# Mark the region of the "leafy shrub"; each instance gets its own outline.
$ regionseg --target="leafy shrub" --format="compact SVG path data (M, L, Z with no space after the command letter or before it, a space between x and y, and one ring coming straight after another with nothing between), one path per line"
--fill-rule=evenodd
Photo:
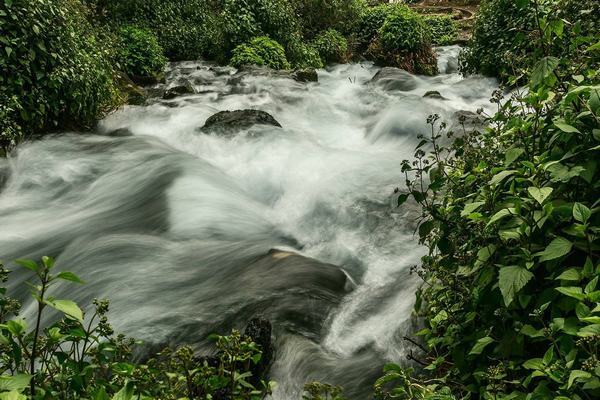
M393 8L393 12L388 13L384 22L379 31L381 43L384 50L393 52L402 51L412 51L417 50L427 45L430 41L429 33L422 16L405 6L397 6Z
M238 68L245 65L251 65L266 66L275 69L289 69L290 67L286 57L284 48L277 42L267 37L255 37L247 44L238 45L233 51L230 63L231 65Z
M128 74L132 76L151 76L160 74L162 71L166 62L166 58L163 54L163 50L160 46L153 32L147 29L134 26L125 26L120 29L119 36L121 42L119 52L119 58L121 69Z
M255 37L262 36L268 36L285 45L297 34L298 30L297 19L289 2L284 0L224 0L222 15L223 17L223 26L226 44L227 49L231 49L240 44L246 43Z
M572 37L567 45L569 57L558 58L548 54L551 43L564 43L564 34L558 27L565 16L560 13L538 13L538 31L525 38L528 44L515 43L518 48L532 47L537 59L527 75L528 89L516 92L506 102L501 91L495 92L491 102L497 106L497 113L487 119L488 127L481 132L463 129L448 149L439 144L446 127L435 115L429 118L430 134L422 140L412 162L402 162L408 191L397 198L400 204L412 197L421 204L423 212L418 231L420 240L430 249L416 272L428 283L418 292L416 310L425 320L426 328L416 334L424 339L426 350L422 361L437 383L446 382L458 398L575 399L597 398L600 394L600 253L600 194L598 156L600 145L600 75L596 67L600 35Z
M378 37L379 31L385 21L387 15L391 12L394 5L390 4L383 4L373 7L367 7L361 15L354 31L354 35L358 50L362 52L366 50L371 43Z
M433 44L438 45L446 45L450 44L456 40L458 36L458 28L457 23L453 20L451 16L445 15L434 15L430 16L425 16L425 22L429 32L429 36Z
M520 77L527 73L527 69L532 67L532 61L543 55L548 56L577 58L572 52L579 47L569 45L578 37L585 42L597 33L600 22L600 2L593 0L576 1L572 0L541 0L537 2L500 0L487 0L482 3L474 29L473 37L468 46L461 56L461 69L466 73L481 73L486 75L499 77L504 80L511 76ZM550 25L538 26L538 22L545 20L548 16L556 17ZM542 47L533 45L541 37L544 43ZM568 26L564 21L570 21Z
M287 52L288 58L294 68L323 68L324 65L318 52L314 47L309 44L304 43L299 40L294 40L287 44Z
M346 39L337 31L332 29L328 29L317 36L312 43L312 45L316 50L325 64L335 62L342 62L346 60L348 56L348 44Z
M117 96L113 81L112 54L110 38L102 36L86 19L86 10L78 0L16 0L0 2L0 25L2 29L2 50L0 54L0 68L4 71L0 76L0 98L10 102L1 106L7 122L3 122L2 142L13 141L16 130L27 134L60 127L87 127L115 106Z
M300 23L305 36L312 38L322 31L329 29L334 29L345 34L349 33L359 20L366 7L366 2L363 0L293 0L295 14L300 16Z
M122 400L135 398L146 399L215 398L254 399L263 397L270 392L272 385L261 380L256 388L250 380L260 381L251 372L252 366L260 362L262 354L258 345L234 330L230 336L215 336L217 355L210 358L198 358L189 346L174 350L167 348L142 365L134 362L132 353L135 341L114 333L107 316L110 304L105 300L94 300L94 308L84 323L84 313L74 301L53 298L50 292L55 283L62 280L82 284L81 280L70 271L54 272L54 259L43 257L41 264L30 260L18 260L18 264L32 272L38 282L31 286L38 311L33 322L18 318L20 303L6 296L6 287L0 288L0 399L24 400L28 398ZM42 314L49 311L62 316L58 321L46 327L41 326ZM8 280L8 272L0 263L0 287Z

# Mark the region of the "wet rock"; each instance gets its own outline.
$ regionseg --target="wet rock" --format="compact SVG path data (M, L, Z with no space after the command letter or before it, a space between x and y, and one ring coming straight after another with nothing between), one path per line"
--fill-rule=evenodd
M272 328L271 324L268 320L261 318L255 318L249 321L244 331L244 335L258 345L262 351L262 356L260 361L256 364L251 364L250 369L252 373L251 383L257 385L261 379L265 379L266 375L274 357L274 348L271 337L272 333Z
M482 122L482 118L476 113L466 110L460 110L456 112L455 111L454 116L459 122L463 122L473 124L481 124Z
M159 74L161 75L143 76L137 75L133 75L131 76L131 80L138 85L145 86L155 85L160 83L164 84L166 80L164 74Z
M182 95L195 94L195 89L191 82L185 80L180 84L171 87L167 89L163 95L163 99L168 100L173 99Z
M223 133L230 133L238 130L247 129L255 125L268 125L281 128L281 126L276 119L266 112L259 110L245 109L247 110L222 111L208 118L204 125L200 130L204 132L215 131Z
M443 100L447 100L447 98L443 97L439 91L428 91L422 96L425 98L430 98Z
M146 91L142 88L135 84L128 76L124 74L120 74L117 78L117 80L120 92L124 95L126 104L135 105L142 105L147 101L148 95Z
M292 78L297 81L300 82L318 82L318 75L316 70L312 68L307 68L305 69L301 69L297 70L292 73Z
M418 85L415 77L408 72L398 68L386 67L379 70L371 80L370 83L375 85L387 91L410 91L416 89Z
M123 127L106 133L106 136L115 137L126 137L133 136L133 132L128 128Z

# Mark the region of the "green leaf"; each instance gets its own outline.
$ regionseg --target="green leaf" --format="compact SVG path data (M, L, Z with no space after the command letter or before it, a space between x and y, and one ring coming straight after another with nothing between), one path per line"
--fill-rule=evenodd
M593 336L600 335L600 324L592 324L594 325L589 325L579 330L578 335L578 336L583 337L588 337Z
M504 161L505 166L509 166L522 155L525 151L524 149L520 148L511 148L506 151L505 158L505 163Z
M70 300L62 300L56 299L54 300L47 300L46 304L70 317L74 318L80 322L83 322L83 312L76 303Z
M554 289L557 290L557 291L569 297L571 297L580 300L584 300L585 296L581 287L559 287Z
M565 271L559 275L556 279L557 280L576 281L580 281L581 279L581 275L578 269L572 268Z
M588 372L580 370L573 370L570 375L569 377L568 384L567 388L571 388L572 384L577 380L582 379L586 379L591 378L592 375Z
M24 395L15 390L8 392L0 393L0 400L27 400L27 397Z
M531 272L524 268L519 266L508 266L500 269L499 274L499 286L506 306L508 307L512 302L515 296L534 276Z
M543 205L544 201L552 194L554 188L548 187L539 188L535 187L528 187L528 192L531 196L534 199L541 205Z
M118 392L112 397L112 400L131 400L133 396L134 392L134 386L132 382L127 381L122 389Z
M598 281L599 276L597 276L587 284L584 290L585 293L588 294L592 293L596 288Z
M486 203L484 202L472 202L474 203L469 203L465 205L462 212L461 211L461 216L464 217L468 216L480 207Z
M55 278L60 279L77 283L84 284L85 284L85 282L72 272L65 271L57 274Z
M498 184L508 177L516 173L518 171L514 170L504 170L493 176L490 182L491 185L496 185Z
M589 317L581 318L581 321L593 324L600 324L600 316L593 316Z
M0 391L10 391L14 390L19 391L29 386L29 383L31 379L31 376L27 374L18 374L13 376L3 376L5 375L0 376Z
M576 128L564 122L559 121L555 121L554 124L554 125L562 131L568 133L580 133L580 131Z
M544 368L544 363L542 359L540 358L535 358L527 360L523 363L523 367L526 369L533 370L543 370Z
M528 325L524 325L520 331L520 333L529 337L534 338L543 337L544 335L542 330L538 330L533 327L534 326Z
M516 209L514 208L506 208L508 209L503 209L497 212L491 217L486 226L486 227L491 225L496 222L508 216L510 216L516 214Z
M556 259L569 254L573 246L573 243L566 239L561 237L557 237L547 246L545 250L535 255L540 257L540 262L542 262Z
M17 259L19 260L15 260L15 263L20 266L30 270L37 273L39 269L39 266L35 261L27 259Z
M542 59L535 65L531 74L531 84L536 87L543 83L546 78L555 70L559 63L559 59L555 57L545 57Z
M472 355L477 355L482 353L486 346L487 346L491 343L494 342L494 339L488 336L485 337L480 339L479 339L473 347L469 354Z
M580 203L575 203L573 207L573 217L578 221L584 224L588 221L591 215L591 210L586 206Z

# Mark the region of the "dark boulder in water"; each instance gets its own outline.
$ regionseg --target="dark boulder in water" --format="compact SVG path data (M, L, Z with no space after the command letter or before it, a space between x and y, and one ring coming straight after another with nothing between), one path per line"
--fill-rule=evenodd
M264 125L277 127L281 128L280 123L272 116L268 113L260 110L245 109L247 110L223 111L219 112L210 117L206 120L205 124L200 130L204 132L216 132L228 134L237 131L250 128L255 125Z
M167 89L163 95L163 99L168 100L173 99L182 95L195 94L195 89L191 82L186 80L182 83Z
M422 96L425 98L430 98L444 100L448 100L444 97L443 97L439 91L432 90L427 92Z
M398 68L386 67L379 70L371 80L370 83L388 91L410 91L416 89L418 85L415 77L408 72Z
M318 82L318 75L316 70L312 68L308 68L304 69L300 69L293 72L292 75L293 79L299 82Z
M114 137L128 137L133 136L133 132L128 128L124 127L122 127L106 133L107 136Z

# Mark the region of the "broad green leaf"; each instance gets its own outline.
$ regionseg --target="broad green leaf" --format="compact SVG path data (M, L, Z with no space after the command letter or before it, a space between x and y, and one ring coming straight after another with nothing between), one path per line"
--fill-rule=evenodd
M515 215L516 213L516 209L514 208L506 208L508 209L503 209L499 211L492 216L488 222L486 226L489 226L498 221L508 216Z
M583 337L588 337L593 336L600 335L600 324L592 324L594 325L589 325L579 330L578 335L578 336Z
M565 295L580 300L584 300L585 296L581 287L559 287L554 289Z
M536 87L543 83L548 76L554 72L559 63L559 59L555 57L544 57L535 65L531 74L531 84Z
M499 274L499 286L506 306L508 307L512 302L515 296L534 276L531 272L524 268L519 266L508 266L500 269Z
M569 377L568 384L567 388L571 388L572 384L577 380L590 378L592 375L588 372L580 370L573 370L570 375Z
M15 390L8 392L0 393L0 400L27 400L27 397L24 395Z
M21 319L16 319L14 320L10 320L6 322L6 326L10 333L16 336L20 336L22 334L26 333L27 328L27 324L25 320Z
M536 200L540 205L543 205L544 201L552 194L554 188L548 187L539 188L535 187L530 187L529 186L528 191L532 198Z
M479 339L473 347L469 354L472 355L477 355L482 353L486 346L487 346L491 343L494 342L494 339L488 336L485 337L480 339Z
M597 276L587 284L584 290L585 293L588 294L592 293L596 288L598 281L599 276Z
M569 254L573 246L573 243L566 239L561 237L557 237L547 246L545 250L535 255L540 257L540 262L542 262L556 259Z
M554 125L562 131L568 133L580 133L580 131L576 128L562 121L556 121L555 120Z
M132 382L126 382L123 388L112 397L112 400L131 400L133 396L134 392L134 386Z
M533 327L534 326L528 325L524 325L520 332L520 333L529 337L534 338L543 337L544 335L542 330L538 330Z
M20 266L28 269L32 271L37 273L39 269L39 266L35 261L27 259L17 259L19 260L15 260L15 263Z
M589 317L581 318L581 321L593 324L600 324L600 316L593 316Z
M516 170L504 170L493 176L490 182L491 185L496 185L502 182L503 180L517 172Z
M5 375L0 376L0 391L10 391L15 390L20 391L28 386L31 379L31 376L27 374L19 374L12 376L3 376Z
M55 278L60 279L77 283L84 284L85 282L72 272L65 271L57 274Z
M506 151L505 158L505 163L504 161L505 166L509 166L522 155L525 151L524 149L520 148L511 148Z
M573 207L573 217L578 221L584 224L588 221L591 215L591 210L586 206L580 203L575 203Z
M540 358L535 358L527 360L523 363L523 367L527 369L534 370L543 370L544 368L544 363L542 359Z
M83 322L83 312L76 303L70 300L62 300L56 299L54 300L50 300L46 301L46 304L59 311L62 312L68 316L73 318L79 321L79 322Z
M578 269L572 268L565 271L559 275L556 279L557 280L576 281L580 281L581 279L581 275Z
M472 202L474 203L469 203L465 205L461 214L462 217L465 217L469 215L475 211L480 207L486 203L484 202Z

